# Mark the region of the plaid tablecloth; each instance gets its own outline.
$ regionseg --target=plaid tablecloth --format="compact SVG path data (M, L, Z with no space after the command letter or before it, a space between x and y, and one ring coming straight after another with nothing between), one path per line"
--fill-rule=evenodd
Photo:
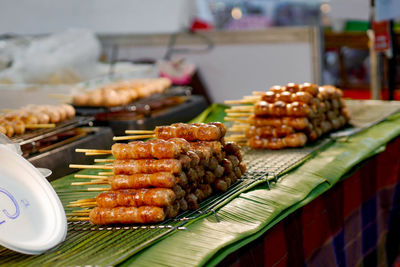
M339 182L326 192L302 208L294 212L267 232L263 236L228 256L218 265L223 266L356 266L392 266L398 254L400 245L400 137L387 144L386 150L363 162Z

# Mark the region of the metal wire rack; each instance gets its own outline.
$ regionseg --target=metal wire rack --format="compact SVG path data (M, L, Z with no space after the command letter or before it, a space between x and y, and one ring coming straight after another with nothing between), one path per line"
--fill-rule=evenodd
M244 155L244 160L247 166L247 171L243 179L256 179L257 177L266 179L266 182L275 181L283 174L303 163L306 159L312 156L333 141L331 138L326 138L302 148L291 148L279 150L255 150L248 147L243 147Z
M163 229L169 232L177 230L187 230L184 226L188 221L195 219L206 214L213 213L217 218L216 209L222 206L233 197L261 183L267 183L268 189L270 182L276 182L280 175L299 165L315 153L331 142L331 139L325 139L304 148L294 149L287 149L274 151L260 150L253 150L246 147L243 149L244 153L244 160L247 166L247 170L245 174L224 193L219 195L214 195L201 203L200 208L194 211L188 211L180 214L176 217L165 221L159 224L135 226L111 226L107 227L101 226L94 226L87 221L79 222L69 222L70 230L88 231L115 230L141 230L145 229L150 230L159 229Z

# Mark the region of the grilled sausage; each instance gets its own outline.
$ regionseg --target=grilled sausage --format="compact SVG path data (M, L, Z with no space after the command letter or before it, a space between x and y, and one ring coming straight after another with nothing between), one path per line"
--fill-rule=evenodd
M96 197L97 206L105 208L112 208L120 206L130 207L132 206L136 207L143 206L153 206L162 207L172 205L176 198L174 191L170 189L164 188L153 188L147 189L141 188L143 189L129 189L113 191L109 191L101 193Z
M133 224L137 223L141 224L150 223L155 223L160 222L164 220L166 215L163 208L159 207L147 206L143 206L139 207L124 207L108 208L104 208L96 207L91 210L89 215L90 221L94 224L98 225L115 224Z
M114 173L115 175L121 174L125 174L148 173L165 172L176 173L180 173L182 169L182 166L180 161L176 159L160 159L158 160L154 159L140 159L136 160L115 160L113 165Z
M123 189L133 189L153 187L166 188L171 188L177 184L177 180L175 176L171 173L167 172L159 172L157 173L152 173L148 174L142 173L127 175L115 175L110 178L109 181L112 190ZM182 180L181 176L179 182L181 182Z

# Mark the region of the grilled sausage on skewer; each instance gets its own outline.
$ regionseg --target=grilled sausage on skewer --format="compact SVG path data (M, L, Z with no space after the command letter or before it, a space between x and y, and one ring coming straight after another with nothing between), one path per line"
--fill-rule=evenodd
M174 191L170 189L164 188L157 188L145 189L129 189L113 191L109 191L101 193L96 197L96 200L98 207L107 208L112 208L120 206L128 207L151 206L163 207L165 206L172 205L176 198Z
M224 135L226 129L213 124L191 124L177 123L170 126L162 126L156 127L154 131L157 138L162 139L178 138L182 138L188 141L198 141L196 140L205 141L211 141L220 140Z
M90 221L94 224L98 225L113 224L128 224L141 223L139 224L162 222L165 218L165 213L163 208L159 207L145 206L139 207L126 207L106 208L102 208L96 207L91 210L89 215Z
M175 142L167 140L150 140L146 142L140 141L134 141L127 144L117 143L112 146L112 152L113 156L117 159L147 159L156 158L160 159L175 158L181 154L186 152L189 145L184 139L182 142L186 142L188 146L180 146Z
M127 175L115 175L108 179L111 186L111 189L115 190L120 189L134 189L152 187L167 188L171 188L177 184L177 180L175 176L171 173L167 172L160 172L156 173L152 173L146 174L142 173Z
M152 159L141 159L137 160L115 160L113 164L114 174L124 174L147 173L166 172L175 173L180 173L182 169L182 166L179 160L175 159L158 159L160 160Z

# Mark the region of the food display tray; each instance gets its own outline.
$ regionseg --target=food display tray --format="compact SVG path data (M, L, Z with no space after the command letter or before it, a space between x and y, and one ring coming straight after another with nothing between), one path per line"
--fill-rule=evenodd
M132 102L127 105L112 107L98 106L100 107L84 106L75 106L76 111L78 115L85 116L94 116L98 115L100 116L108 113L129 112L134 112L145 115L152 111L148 109L153 103L155 104L161 102L166 99L175 97L184 96L190 96L192 88L185 86L173 86L164 92L151 95L151 96L141 99Z
M100 149L109 148L113 143L112 139L113 135L112 130L107 127L89 127L87 130L87 135L79 139L43 153L42 153L28 157L28 160L36 167L51 169L52 173L47 179L51 181L69 174L75 171L75 170L69 168L67 162L78 162L81 164L92 164L93 160L81 153L76 153L75 148L96 148Z
M132 129L145 129L149 130L153 129L157 126L162 125L166 125L177 122L188 122L199 114L207 108L207 102L203 96L196 95L192 95L188 97L186 101L178 105L172 106L162 109L156 111L147 116L140 116L118 120L116 119L108 121L95 121L95 125L106 126L111 127L115 135L125 135L125 130Z

